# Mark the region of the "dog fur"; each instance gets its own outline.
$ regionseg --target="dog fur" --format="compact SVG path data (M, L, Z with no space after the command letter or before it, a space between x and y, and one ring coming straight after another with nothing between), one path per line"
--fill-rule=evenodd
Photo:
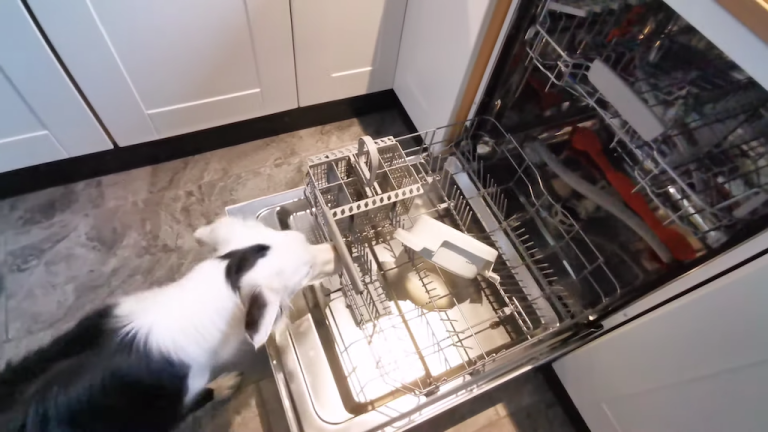
M216 257L203 261L175 283L134 294L90 313L69 330L47 345L6 368L0 375L0 425L15 431L168 431L188 414L214 397L210 386L212 368L229 360L246 335L257 349L266 341L284 305L306 285L339 271L332 245L310 245L300 232L273 230L256 221L223 218L196 231L195 237L217 249ZM231 390L234 378L229 375L224 385Z

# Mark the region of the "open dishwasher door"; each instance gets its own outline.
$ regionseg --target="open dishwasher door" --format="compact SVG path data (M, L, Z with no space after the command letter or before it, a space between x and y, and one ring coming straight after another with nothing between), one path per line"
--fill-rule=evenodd
M768 301L765 281L768 276L768 234L763 234L702 268L701 273L716 272L708 267L725 268L716 278L697 289L644 315L554 362L554 368L591 431L647 430L662 431L719 431L723 430L762 431L768 427L768 415L762 403L768 396L768 338L765 332L768 320L763 308ZM692 285L686 279L696 278L698 271L669 285L669 290L676 290L678 285Z
M290 423L295 430L396 430L406 428L499 384L580 343L590 334L591 318L619 293L620 279L613 276L608 262L574 223L561 225L548 223L543 219L558 206L543 187L534 164L529 162L525 152L492 119L480 118L439 131L433 130L396 139L362 140L358 144L309 158L306 187L227 208L228 215L256 218L272 228L301 230L312 243L332 241L342 256L344 272L308 288L294 299L289 324L266 344ZM498 251L492 273L465 279L437 265L395 238L396 230L412 228L423 216L432 218ZM459 132L451 143L433 138L452 135L449 131Z

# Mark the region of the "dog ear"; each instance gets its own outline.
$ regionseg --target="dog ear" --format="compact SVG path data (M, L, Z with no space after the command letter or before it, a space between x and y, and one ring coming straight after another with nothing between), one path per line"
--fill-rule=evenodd
M268 300L264 293L257 291L252 294L244 304L245 308L245 332L248 337L257 349L265 343L277 318L279 311L279 303Z
M230 286L235 293L240 293L241 289L241 282L244 275L254 267L261 258L265 257L270 248L269 246L261 244L258 244L247 247L230 251L218 258L228 261L225 270L225 276Z

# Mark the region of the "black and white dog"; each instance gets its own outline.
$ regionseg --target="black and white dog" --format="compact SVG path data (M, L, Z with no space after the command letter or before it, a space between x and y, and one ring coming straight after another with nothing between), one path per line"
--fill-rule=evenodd
M338 271L334 249L329 245L310 245L301 233L290 231L275 231L255 221L223 218L196 231L196 238L217 248L216 257L201 262L182 278L171 284L131 295L89 314L71 329L45 346L6 368L0 375L0 427L18 431L168 431L189 413L213 398L211 369L234 355L246 335L257 349L266 342L283 306L304 286ZM230 375L223 378L224 389L233 390L240 376Z

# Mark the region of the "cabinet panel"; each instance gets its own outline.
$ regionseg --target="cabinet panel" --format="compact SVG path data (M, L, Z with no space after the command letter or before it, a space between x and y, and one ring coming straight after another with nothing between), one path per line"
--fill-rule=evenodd
M13 86L9 78L0 69L0 112L0 139L36 133L45 130Z
M0 172L9 171L29 166L36 165L66 158L68 156L47 131L40 131L35 133L18 136L14 136L0 141Z
M315 0L291 0L299 101L301 106L305 106L393 88L399 45L407 0L331 0L319 2Z
M0 172L6 171L97 151L111 149L112 145L64 73L33 24L20 2L0 2Z
M481 43L495 2L491 0L420 0L408 2L397 67L394 89L417 129L424 130L443 126L452 122Z
M0 172L2 172L47 162L68 157L67 155L46 130L13 86L11 82L4 73L0 73Z
M768 422L764 401L768 398L768 337L765 332L768 322L765 309L768 299L765 283L768 272L768 256L764 256L693 292L610 333L556 361L554 368L591 431L667 431L690 432L731 430L746 431L765 431Z
M297 107L289 5L287 1L275 0L81 0L65 3L31 0L33 9L57 50L119 144L128 145L242 120Z

